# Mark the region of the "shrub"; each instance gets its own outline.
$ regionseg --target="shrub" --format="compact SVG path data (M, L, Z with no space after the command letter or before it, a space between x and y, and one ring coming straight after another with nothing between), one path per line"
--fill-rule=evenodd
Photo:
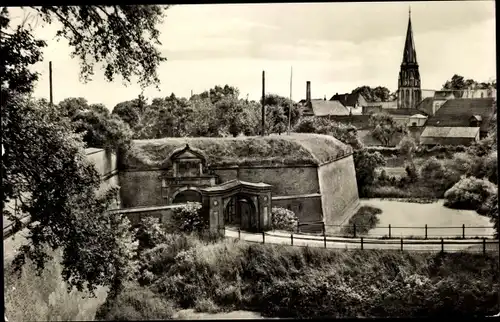
M179 208L175 208L173 212L172 219L176 228L183 232L187 232L200 231L207 227L208 223L206 219L202 216L201 211L202 207L200 203L194 202L188 202L187 204Z
M418 172L414 164L413 163L409 163L405 165L405 170L410 183L413 183L419 180Z
M125 320L137 321L142 320L153 320L172 319L175 312L173 303L152 292L150 289L136 285L128 285L115 298L107 300L105 304L100 307L96 316L100 320L114 321Z
M349 220L347 226L342 228L342 232L345 234L353 235L355 232L361 234L366 234L369 230L373 228L378 224L380 220L377 216L382 213L381 209L369 206L362 206ZM356 231L353 230L356 229Z
M222 310L209 298L207 299L205 298L201 299L199 299L195 302L195 306L194 308L195 312L201 312L214 313L218 313Z
M273 207L271 212L272 220L272 230L279 230L294 231L297 227L298 222L298 218L293 211L283 208L277 207Z
M134 233L135 237L138 242L138 252L141 252L146 249L150 249L166 241L166 236L164 231L159 222L159 218L150 217L142 218L138 225L134 227Z
M378 152L370 152L366 149L363 149L355 151L353 155L356 173L357 185L360 196L365 196L367 187L373 184L375 177L375 169L385 165L385 160L382 155Z
M480 179L473 177L463 177L460 181L455 184L452 188L447 191L444 196L446 200L444 205L451 208L478 210L482 204L492 196L497 193L497 187L492 183L486 180Z

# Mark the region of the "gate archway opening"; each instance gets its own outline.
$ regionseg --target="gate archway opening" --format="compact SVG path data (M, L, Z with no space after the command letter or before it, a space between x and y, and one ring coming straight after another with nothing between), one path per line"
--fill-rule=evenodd
M260 226L259 219L256 206L253 201L249 196L242 194L237 194L231 197L224 209L224 222L226 226L239 228L243 230L250 231L258 231Z
M193 189L186 189L188 190L181 191L176 194L172 202L172 204L181 204L189 202L197 202L201 203L202 201L202 196L200 192Z

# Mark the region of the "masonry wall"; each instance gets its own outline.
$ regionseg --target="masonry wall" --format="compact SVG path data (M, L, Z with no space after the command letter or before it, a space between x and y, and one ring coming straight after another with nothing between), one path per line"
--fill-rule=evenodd
M299 223L303 224L301 227L301 231L316 232L322 231L322 225L314 224L314 222L323 221L322 204L321 194L312 194L310 195L291 196L273 197L272 200L272 207L279 207L288 209L294 212L297 216L299 220Z
M119 181L117 163L117 157L115 153L101 149L89 148L91 149L86 149L86 155L88 160L93 163L96 169L99 173L101 177L101 185L97 193L104 193L108 189L113 186L119 187ZM114 203L110 208L119 208L121 205L120 194L118 194Z
M316 166L299 167L267 167L215 168L214 173L219 176L221 183L236 179L252 182L264 182L273 186L272 191L273 196L280 196L299 195L319 193L319 186L317 168ZM159 178L162 172L161 170L141 171L130 170L128 171L120 171L119 175L120 193L122 203L122 207L157 206L166 204L162 197L161 182Z
M167 204L162 197L162 193L161 182L159 178L161 171L157 170L151 171L120 171L119 176L120 188L120 195L123 208L137 207L142 206L158 206Z
M334 232L339 229L335 227L329 227L329 225L340 225L349 219L354 213L359 203L359 199L357 187L353 157L350 156L345 158L323 165L318 168L319 182L321 189L321 195L323 215L328 234Z

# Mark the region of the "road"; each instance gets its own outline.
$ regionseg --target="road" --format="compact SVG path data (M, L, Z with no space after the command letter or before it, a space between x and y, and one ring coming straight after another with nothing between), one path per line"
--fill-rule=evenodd
M479 239L457 240L444 240L444 245L441 245L441 239L425 240L415 240L405 239L403 242L403 250L414 251L441 251L442 249L446 252L455 252L466 251L483 252L483 240ZM385 239L363 238L363 246L361 244L361 238L351 238L327 237L326 248L337 249L366 249L376 249L401 250L401 239ZM302 234L293 234L293 246L325 247L324 236L314 236ZM292 241L291 234L279 232L267 232L265 235L265 243L274 244L291 245ZM240 236L236 230L225 229L226 237L235 238L239 238L244 241L262 243L263 239L262 233L257 234L245 232L240 232ZM498 249L498 241L490 239L486 239L486 251Z

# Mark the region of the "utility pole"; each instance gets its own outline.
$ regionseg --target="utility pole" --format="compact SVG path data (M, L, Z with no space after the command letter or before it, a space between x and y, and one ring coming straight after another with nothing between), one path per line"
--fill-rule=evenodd
M50 105L53 106L53 91L52 74L52 63L50 60L49 65L49 81L50 99Z
M291 127L291 111L293 107L292 96L292 86L293 70L293 66L291 66L290 83L290 102L288 120L288 135L290 135Z
M262 71L262 89L261 114L261 123L262 121L261 128L261 136L264 136L265 134L265 71Z

